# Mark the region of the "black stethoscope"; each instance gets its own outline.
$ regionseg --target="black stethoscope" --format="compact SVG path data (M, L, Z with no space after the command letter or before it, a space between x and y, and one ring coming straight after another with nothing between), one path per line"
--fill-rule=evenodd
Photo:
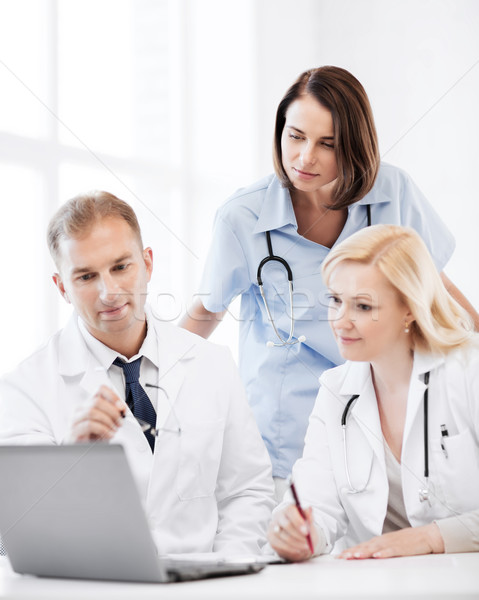
M429 378L430 372L424 373L424 384L427 386L424 392L424 400L423 404L424 410L424 477L425 483L424 487L419 488L419 498L420 502L430 502L429 475L428 440L428 392ZM347 403L341 417L341 422L343 446L345 469L349 487L348 493L353 494L363 493L367 489L367 484L359 489L355 488L351 482L347 456L346 433L346 423L349 412L352 405L359 397L359 395L353 395Z
M299 336L297 340L293 340L294 332L293 291L293 278L292 271L288 263L284 258L274 255L272 247L271 236L271 231L265 231L269 255L264 258L260 261L257 271L257 281L262 299L269 319L279 342L267 341L267 347L274 347L291 346L298 343L304 342L307 338L303 335ZM290 331L287 339L284 339L280 334L276 326L273 318L263 289L262 270L265 264L273 261L278 262L283 266L287 273L289 292L289 300L291 312L290 321ZM371 226L371 209L370 204L366 205L367 213L367 226Z

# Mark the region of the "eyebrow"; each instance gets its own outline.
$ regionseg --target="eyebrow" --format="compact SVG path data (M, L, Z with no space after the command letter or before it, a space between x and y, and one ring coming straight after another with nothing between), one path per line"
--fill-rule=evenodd
M87 266L88 267L78 267L74 269L73 268L72 275L77 275L82 274L89 273L95 270L96 269L91 268ZM128 253L116 259L113 263L113 265L115 265L121 263L130 258L132 257L131 253Z
M303 135L305 135L305 133L300 129L294 126L290 125L286 125L286 127L294 130ZM320 140L321 139L328 140L334 140L334 136L321 136Z
M360 293L352 297L353 300L356 300L364 298L368 299L372 301L372 294L368 293ZM344 293L337 292L329 288L328 289L328 294L331 295L338 296L342 296L343 294Z

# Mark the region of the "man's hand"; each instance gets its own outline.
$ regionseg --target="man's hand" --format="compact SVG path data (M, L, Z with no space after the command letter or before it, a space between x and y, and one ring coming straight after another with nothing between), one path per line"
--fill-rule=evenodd
M80 442L98 440L109 440L116 432L126 414L127 406L112 389L103 384L88 404L81 407L75 416L70 433L69 438L72 442Z
M310 533L314 548L316 547L319 537L316 529L313 524L311 507L305 510L306 520L303 519L295 505L291 505L275 514L268 530L268 539L272 547L281 557L291 561L301 561L310 558L312 554L308 544L307 537Z
M444 553L444 543L439 528L434 522L428 525L417 527L411 527L392 532L379 536L343 551L338 558L353 559L376 558L385 558L426 554L433 553Z

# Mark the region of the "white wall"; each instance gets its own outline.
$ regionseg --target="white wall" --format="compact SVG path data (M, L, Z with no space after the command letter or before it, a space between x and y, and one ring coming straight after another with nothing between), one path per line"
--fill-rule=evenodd
M479 309L479 278L474 265L479 253L479 240L475 230L479 215L479 206L477 189L479 121L477 108L479 97L479 4L476 0L344 0L340 3L327 0L321 2L318 58L321 63L339 64L349 69L362 81L371 99L379 134L381 155L385 160L402 167L409 172L456 236L457 249L446 271Z
M252 75L244 72L237 82L242 92L249 85L255 102L238 114L234 108L234 132L228 125L218 146L218 153L226 153L225 161L237 148L235 169L230 169L228 178L215 188L206 178L201 185L208 191L196 205L202 216L196 236L199 260L192 267L190 282L196 282L199 276L198 265L204 258L208 242L208 223L217 205L239 186L244 185L272 170L271 152L272 136L276 107L283 94L299 73L308 68L326 64L342 66L357 76L365 87L373 106L383 159L403 168L410 173L451 229L457 240L457 249L445 272L479 309L479 279L474 265L479 254L479 237L476 233L479 211L476 187L476 174L479 170L478 140L479 136L479 3L475 0L257 0L247 4L253 21L249 24L239 23L232 33L232 46L238 44L238 29L244 42L241 56L236 55L231 47L229 51L236 61L252 68ZM208 91L220 106L234 103L237 89L224 74ZM198 26L210 40L216 37L219 47L224 48L224 28L215 25L210 12ZM234 338L235 326L218 329L215 340L227 343ZM193 137L204 127L205 114L197 112L192 124ZM199 2L211 8L240 6L235 2ZM194 68L207 69L207 65L197 63ZM206 120L214 119L213 110ZM252 177L240 179L242 173Z
M347 68L363 82L373 105L383 158L408 170L455 234L458 247L446 272L479 308L479 281L474 264L479 248L476 226L479 214L475 181L479 166L477 143L479 136L479 2L475 0L169 0L165 9L171 17L167 33L158 33L158 43L170 44L169 113L155 136L168 136L160 158L148 162L149 174L128 175L144 155L145 142L122 149L125 158L116 162L107 157L111 172L93 158L74 174L62 167L60 180L41 188L52 157L36 150L36 142L10 137L14 125L22 136L45 116L45 109L31 92L50 102L44 94L57 71L54 65L43 74L34 64L42 58L42 40L51 38L42 16L31 11L45 2L62 16L72 6L86 23L96 23L102 34L96 58L85 52L72 80L89 99L88 131L83 131L78 115L61 114L82 140L115 115L114 131L134 131L135 115L116 115L139 95L143 103L136 127L148 134L148 87L138 87L138 69L145 69L152 84L159 69L152 63L143 66L125 56L126 39L118 40L113 29L99 22L104 16L110 24L122 6L122 27L128 22L125 10L148 22L151 11L159 11L160 0L85 1L27 0L0 0L0 79L2 86L0 99L0 202L7 219L2 229L14 232L22 213L4 190L4 181L18 182L16 204L27 195L35 204L35 191L49 199L48 215L40 210L40 219L29 213L19 249L22 253L21 264L12 264L8 303L9 337L16 335L13 324L28 316L29 326L23 334L28 352L41 341L31 323L55 323L51 286L42 269L35 277L35 301L23 294L16 313L14 298L18 288L12 277L24 275L29 253L37 261L47 262L45 247L38 255L27 250L26 242L43 244L43 228L53 206L74 194L111 181L112 191L134 203L146 233L146 241L154 245L157 257L153 293L170 292L176 301L170 312L172 319L185 309L197 287L209 243L214 211L230 194L272 170L271 151L274 116L279 99L301 71L314 66L333 64ZM111 75L96 80L93 88L78 85L78 78L88 72L93 60L111 67ZM233 317L214 335L216 340L236 346L236 328ZM29 180L11 165L22 150L37 179ZM121 95L124 104L99 101L126 84L126 68L134 89ZM13 6L17 14L23 5L30 6L24 28L11 16ZM15 249L1 238L0 252L10 258ZM17 361L7 338L4 344L6 358ZM131 189L125 191L113 176L119 172ZM25 65L33 66L34 77L25 77ZM59 72L69 72L62 53ZM156 61L157 48L143 50ZM15 31L14 42L8 43L7 31ZM30 90L20 84L16 76L23 77ZM70 151L72 161L77 159L76 150ZM34 224L42 232L31 233ZM9 100L9 89L17 94ZM37 279L45 277L45 288Z

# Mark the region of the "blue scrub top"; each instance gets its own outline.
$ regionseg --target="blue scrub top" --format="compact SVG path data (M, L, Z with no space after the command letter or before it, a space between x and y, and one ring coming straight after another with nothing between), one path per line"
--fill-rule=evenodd
M238 191L219 208L216 216L213 236L199 292L205 308L213 313L225 310L236 296L241 295L239 366L250 404L272 460L274 476L287 478L296 459L301 456L309 417L319 388L318 379L323 371L343 362L328 323L328 302L321 274L321 265L330 250L299 235L289 190L283 187L276 176L272 175L251 186ZM431 253L438 270L442 270L454 250L454 239L437 214L407 174L398 168L382 163L373 188L365 197L348 208L348 219L335 245L367 225L367 204L371 205L371 224L394 224L411 226L421 235ZM270 323L257 284L257 269L260 262L268 253L265 231L271 231L273 253L287 260L293 272L295 337L306 336L306 342L285 347L266 347L268 341L278 341ZM289 292L285 269L276 262L268 262L262 270L263 286L275 323L283 338L287 339L290 329Z

